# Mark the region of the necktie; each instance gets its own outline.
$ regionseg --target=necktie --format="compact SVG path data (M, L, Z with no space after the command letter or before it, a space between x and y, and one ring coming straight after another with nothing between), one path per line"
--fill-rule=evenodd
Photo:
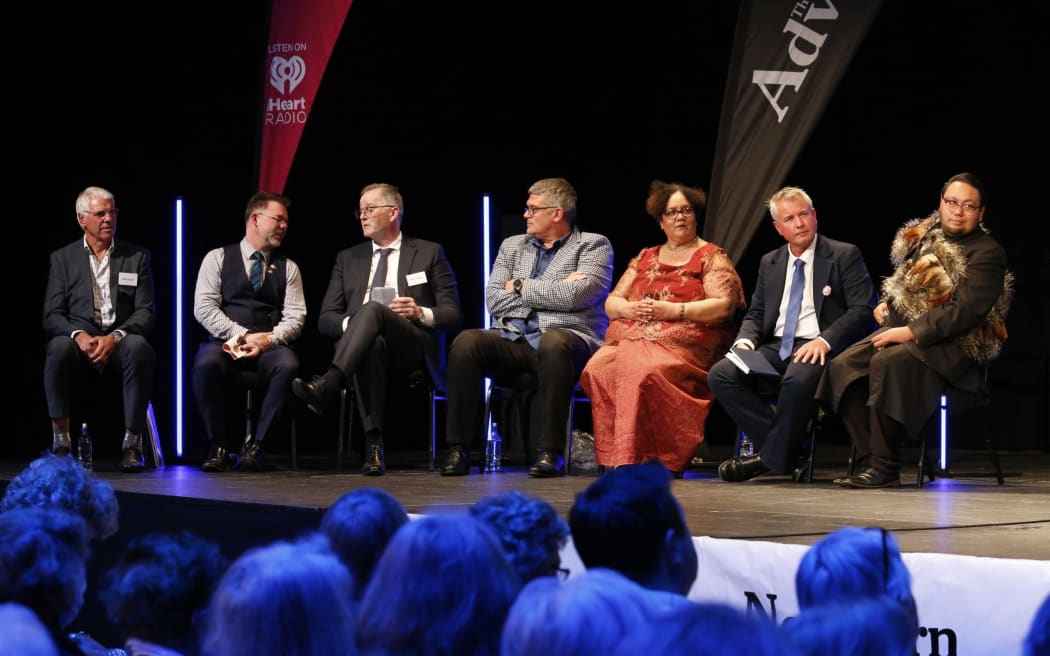
M786 360L791 354L800 313L805 283L804 262L800 259L796 259L794 275L792 280L781 346L778 354L782 360Z
M382 287L386 286L387 270L387 257L392 249L388 248L379 249L379 259L372 279L371 288Z
M263 280L263 254L256 250L251 256L250 281L254 291L257 291L261 288Z

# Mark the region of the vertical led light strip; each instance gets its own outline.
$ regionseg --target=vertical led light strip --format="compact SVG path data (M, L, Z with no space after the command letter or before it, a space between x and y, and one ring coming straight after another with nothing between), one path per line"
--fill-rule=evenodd
M487 329L490 324L490 316L487 306L487 288L491 266L490 261L490 196L486 193L482 198L482 233L483 237L482 250L482 268L483 289L482 305L483 313L482 328ZM484 399L488 399L491 389L491 379L485 378ZM488 439L491 429L491 418L486 416L486 440Z
M941 394L940 401L940 452L939 465L942 472L947 470L947 397Z
M177 196L175 202L175 340L175 413L176 427L175 436L177 457L181 458L183 454L183 368L183 234L183 200L181 196Z

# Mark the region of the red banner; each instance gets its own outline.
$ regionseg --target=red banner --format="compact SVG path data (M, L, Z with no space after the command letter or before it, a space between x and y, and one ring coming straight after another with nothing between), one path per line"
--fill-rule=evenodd
M262 105L262 122L258 189L282 194L307 119L311 110L324 72L353 0L274 0L271 14Z

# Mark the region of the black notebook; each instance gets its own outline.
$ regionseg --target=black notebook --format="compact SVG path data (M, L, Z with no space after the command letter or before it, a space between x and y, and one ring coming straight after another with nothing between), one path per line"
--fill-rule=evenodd
M778 377L781 375L768 361L763 355L756 351L748 349L734 347L727 352L725 357L735 364L740 370L747 374L754 374Z

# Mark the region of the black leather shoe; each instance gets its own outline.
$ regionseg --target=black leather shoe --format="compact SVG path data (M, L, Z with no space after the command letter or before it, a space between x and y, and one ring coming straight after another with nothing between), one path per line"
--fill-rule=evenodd
M226 448L212 445L207 458L202 465L201 469L205 472L218 473L226 471L227 465L228 452Z
M460 476L469 474L471 463L471 457L470 452L466 450L460 445L451 445L448 452L445 463L441 468L440 472L442 476Z
M252 440L243 446L235 467L237 471L257 472L261 470L264 455L261 445L257 442Z
M723 481L732 482L739 482L748 480L770 471L770 469L764 465L759 455L750 455L752 456L734 457L722 462L719 466L718 470L719 476Z
M125 473L142 473L145 469L145 464L143 455L141 450L133 446L129 446L123 450L120 466L121 471Z
M366 458L361 470L362 474L370 476L382 476L385 472L384 454L382 447L378 444L369 444L366 450Z
M297 377L292 380L292 390L296 397L305 402L309 410L323 418L328 408L334 400L335 390L331 389L326 380L319 376L316 376L308 383Z
M556 477L564 474L564 461L561 455L558 451L551 449L539 449L537 459L533 465L528 468L528 475L531 477Z
M858 474L847 478L839 484L836 478L836 483L845 487L868 489L895 487L900 486L901 482L899 472L888 472L880 471L874 467L870 467Z
M799 483L812 482L812 463L806 458L800 458L799 462L792 472L792 478L795 482Z

